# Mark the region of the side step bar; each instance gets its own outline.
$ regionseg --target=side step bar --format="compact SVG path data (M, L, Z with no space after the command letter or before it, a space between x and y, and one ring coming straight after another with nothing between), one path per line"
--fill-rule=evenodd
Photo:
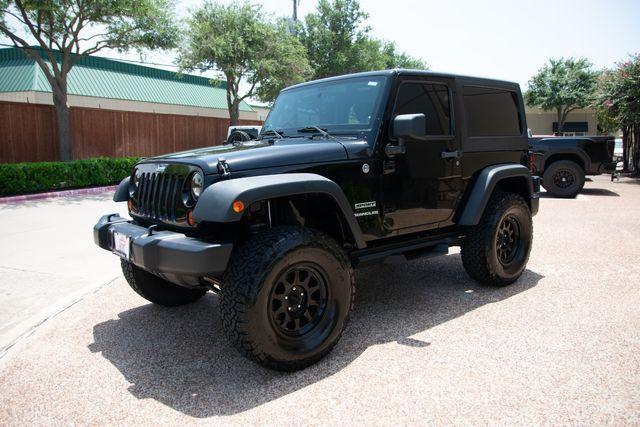
M351 262L354 267L365 266L383 260L388 257L400 255L408 259L412 259L438 256L447 254L449 247L459 244L463 236L455 235L451 235L447 237L436 239L427 239L416 241L415 240L408 243L396 243L383 246L355 251L351 253Z

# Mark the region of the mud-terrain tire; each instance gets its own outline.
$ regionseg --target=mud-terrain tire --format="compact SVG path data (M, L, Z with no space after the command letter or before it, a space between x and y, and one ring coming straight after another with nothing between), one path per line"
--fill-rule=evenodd
M547 167L543 175L543 186L547 192L555 197L564 198L575 198L583 188L585 183L585 173L581 166L570 160L560 160L552 163Z
M505 286L514 282L520 277L526 266L532 245L533 228L530 209L520 194L497 191L491 197L478 225L469 228L461 249L461 256L465 270L471 278L484 285L493 286Z
M183 305L193 302L201 298L206 292L206 290L192 289L176 285L150 273L138 267L127 261L121 259L121 265L123 274L131 288L142 297L155 304L171 307Z
M291 371L304 368L317 362L331 351L340 338L352 310L355 291L353 270L345 253L336 241L319 231L302 227L275 227L251 237L232 254L232 258L222 279L220 307L222 321L227 337L242 355L268 368L283 371Z

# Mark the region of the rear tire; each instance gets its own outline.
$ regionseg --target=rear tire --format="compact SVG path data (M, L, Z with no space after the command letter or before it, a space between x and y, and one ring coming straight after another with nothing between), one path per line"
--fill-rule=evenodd
M354 289L354 276L349 260L340 246L328 236L316 230L300 227L276 227L249 238L234 254L222 280L220 307L223 326L230 341L241 354L266 367L277 370L290 371L301 369L313 364L329 353L338 341L347 323L353 305Z
M132 289L138 294L147 300L155 304L170 307L184 305L196 301L206 294L206 290L194 289L179 286L152 274L140 268L125 260L121 259L121 265L124 276Z
M533 228L530 209L523 198L519 194L499 192L493 194L480 221L476 226L470 227L461 249L461 255L464 267L469 276L483 285L496 286L505 286L514 282L520 277L526 266L532 245Z
M572 161L566 160L552 162L546 169L543 176L543 185L547 192L556 197L565 198L575 198L583 188L585 183L585 175L584 171L579 165Z

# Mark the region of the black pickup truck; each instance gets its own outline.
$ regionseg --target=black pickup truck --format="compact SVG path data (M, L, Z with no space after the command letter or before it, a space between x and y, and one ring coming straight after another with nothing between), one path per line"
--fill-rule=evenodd
M583 188L586 175L598 175L604 173L611 173L615 168L613 157L615 138L611 136L581 136L579 137L533 137L529 139L531 154L531 165L532 173L542 177L542 184L549 194L557 197L574 198Z

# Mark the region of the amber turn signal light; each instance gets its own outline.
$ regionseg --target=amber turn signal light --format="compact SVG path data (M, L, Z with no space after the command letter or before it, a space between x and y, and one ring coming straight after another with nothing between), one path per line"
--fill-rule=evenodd
M187 213L187 221L190 226L195 226L197 225L197 221L194 219L193 215L193 211L189 210Z
M245 208L245 206L243 202L239 200L235 200L237 201L234 201L232 207L234 212L239 213L241 213Z

